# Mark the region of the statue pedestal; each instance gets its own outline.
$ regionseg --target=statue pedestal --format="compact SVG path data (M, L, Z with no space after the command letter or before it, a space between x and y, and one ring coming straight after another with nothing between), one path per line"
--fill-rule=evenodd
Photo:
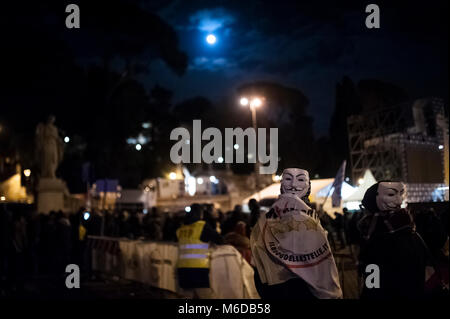
M64 195L68 193L66 183L60 179L54 178L42 178L39 182L37 191L38 193L37 205L39 214L40 213L48 214L51 211L56 211L60 210L64 211Z

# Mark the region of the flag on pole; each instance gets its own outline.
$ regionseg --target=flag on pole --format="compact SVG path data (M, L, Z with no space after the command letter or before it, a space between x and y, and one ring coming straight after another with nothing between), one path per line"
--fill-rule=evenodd
M346 164L346 160L344 160L342 164L337 173L333 183L332 188L334 187L334 190L332 196L332 207L340 207L341 203L342 196L341 195L342 185L344 181L345 172Z

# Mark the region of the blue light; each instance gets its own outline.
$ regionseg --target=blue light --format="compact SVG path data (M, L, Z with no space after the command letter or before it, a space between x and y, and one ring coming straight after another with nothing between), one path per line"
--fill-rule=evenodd
M211 34L209 34L208 36L207 34L206 40L208 44L213 45L216 43L217 39L215 35Z
M84 220L87 221L90 217L90 213L89 212L85 212L83 215Z

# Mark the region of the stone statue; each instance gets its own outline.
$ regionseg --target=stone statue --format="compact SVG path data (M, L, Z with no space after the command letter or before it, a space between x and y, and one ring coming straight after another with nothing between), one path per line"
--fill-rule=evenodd
M49 116L46 123L39 123L36 129L36 152L37 158L40 168L42 178L56 178L55 172L63 157L64 147L63 141L59 136L57 127L54 124L55 120L55 116Z

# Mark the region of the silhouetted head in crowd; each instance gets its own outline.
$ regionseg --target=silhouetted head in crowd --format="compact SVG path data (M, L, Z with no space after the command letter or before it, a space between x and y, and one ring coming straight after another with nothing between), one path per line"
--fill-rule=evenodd
M188 223L187 224L195 222L203 219L204 216L203 209L202 205L195 203L191 205L191 209L190 211L185 213L184 219L184 223Z
M253 198L249 200L248 205L248 206L251 211L255 209L258 209L259 207L259 205L256 199Z
M124 222L125 221L129 219L130 215L128 211L124 210L123 212L122 210L121 218Z

